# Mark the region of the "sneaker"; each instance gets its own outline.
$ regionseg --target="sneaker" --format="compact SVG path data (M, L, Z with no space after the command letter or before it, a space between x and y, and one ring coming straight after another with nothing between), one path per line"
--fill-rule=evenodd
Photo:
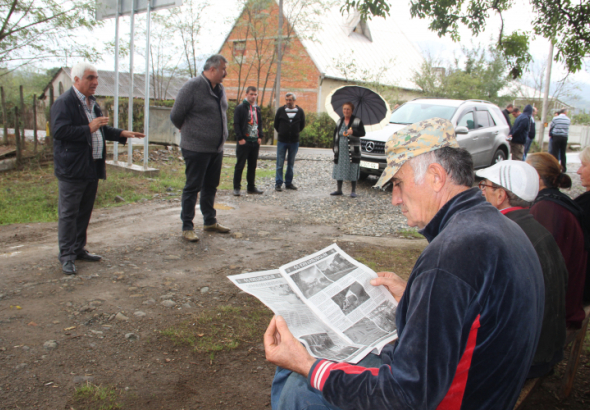
M212 225L204 225L203 228L204 231L211 231L221 233L229 233L230 231L230 229L219 224L220 223L216 223Z
M342 191L336 191L329 194L332 196L339 196L343 195Z
M297 190L298 188L292 184L288 184L290 185L286 185L286 189L291 190Z
M282 187L277 185L276 187L275 185L275 191L280 192L284 191L283 190Z
M182 233L183 238L188 241L191 242L195 242L199 241L199 239L195 232L192 230L184 230Z
M259 194L257 195L263 194L263 191L257 189L257 188L253 188L255 189L249 190L246 192L249 194Z
M233 191L233 195L236 196L241 196L241 194L239 189L234 189Z
M350 195L351 198L356 198L357 196L358 195L354 192L353 191Z

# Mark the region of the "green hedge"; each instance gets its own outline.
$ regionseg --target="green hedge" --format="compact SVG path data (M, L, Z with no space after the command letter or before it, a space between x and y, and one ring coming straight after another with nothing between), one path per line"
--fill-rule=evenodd
M300 146L305 147L332 148L333 140L333 134L335 126L335 122L330 118L328 114L324 112L319 114L315 113L310 113L306 114L306 126L300 135Z

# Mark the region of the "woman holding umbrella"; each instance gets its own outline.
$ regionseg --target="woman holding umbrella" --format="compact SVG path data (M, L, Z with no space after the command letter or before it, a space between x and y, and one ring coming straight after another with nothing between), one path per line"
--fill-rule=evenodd
M360 171L361 150L360 137L365 136L365 130L362 120L353 115L354 106L352 102L345 102L342 107L343 116L338 121L334 132L333 143L334 158L333 179L337 180L337 190L329 195L338 196L343 195L342 188L344 179L351 182L351 197L356 199L356 183L359 179Z

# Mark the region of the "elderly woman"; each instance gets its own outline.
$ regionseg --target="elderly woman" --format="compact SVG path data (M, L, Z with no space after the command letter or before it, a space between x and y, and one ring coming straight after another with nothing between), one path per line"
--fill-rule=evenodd
M356 183L359 179L360 169L359 165L361 157L360 137L365 136L365 131L364 126L361 120L353 115L354 106L351 102L347 102L342 106L343 116L338 122L334 131L333 144L334 158L333 179L337 179L337 190L329 195L343 195L342 189L343 181L346 180L351 182L351 197L356 199Z
M539 193L530 210L534 218L552 234L563 255L568 271L568 281L566 295L566 327L578 329L585 317L583 306L583 296L586 272L587 254L582 226L583 210L568 196L560 192L559 188L571 188L571 178L563 172L559 163L550 153L537 153L528 155L526 162L533 166L539 175Z
M580 176L581 184L586 190L586 192L578 196L574 201L584 210L584 221L586 234L590 233L590 147L586 147L580 154L579 157L581 161L581 165L576 173ZM590 303L590 257L588 257L586 272L586 281L583 299L585 303Z

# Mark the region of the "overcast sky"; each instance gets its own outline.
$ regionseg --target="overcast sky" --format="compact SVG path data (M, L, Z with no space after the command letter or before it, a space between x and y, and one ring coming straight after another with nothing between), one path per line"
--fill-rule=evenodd
M391 0L391 16L386 19L393 24L397 24L410 40L426 55L451 62L454 55L460 55L461 46L470 47L476 45L488 46L496 42L500 26L500 19L496 16L491 16L487 23L487 30L476 38L472 37L467 29L461 28L461 42L455 43L449 38L440 38L428 29L429 21L410 18L408 0ZM218 51L240 11L238 0L210 0L213 4L207 8L207 13L200 43L202 54L211 54ZM530 6L526 0L515 0L515 6L509 11L504 14L505 33L510 33L515 30L522 30L532 32ZM114 41L114 20L107 20L103 28L95 30L88 38L98 47L102 47L101 42ZM531 53L537 62L546 62L550 42L540 37L531 42ZM96 65L101 69L108 70L114 70L114 58L105 54L104 60ZM129 39L129 18L120 18L120 36ZM553 64L552 81L557 81L565 75L565 71L560 64ZM584 69L573 77L574 81L590 84L590 74ZM136 55L134 65L137 73L143 73L145 64L142 56ZM120 70L128 71L129 62L127 57L121 64ZM136 46L145 47L143 39L139 45L136 41Z

